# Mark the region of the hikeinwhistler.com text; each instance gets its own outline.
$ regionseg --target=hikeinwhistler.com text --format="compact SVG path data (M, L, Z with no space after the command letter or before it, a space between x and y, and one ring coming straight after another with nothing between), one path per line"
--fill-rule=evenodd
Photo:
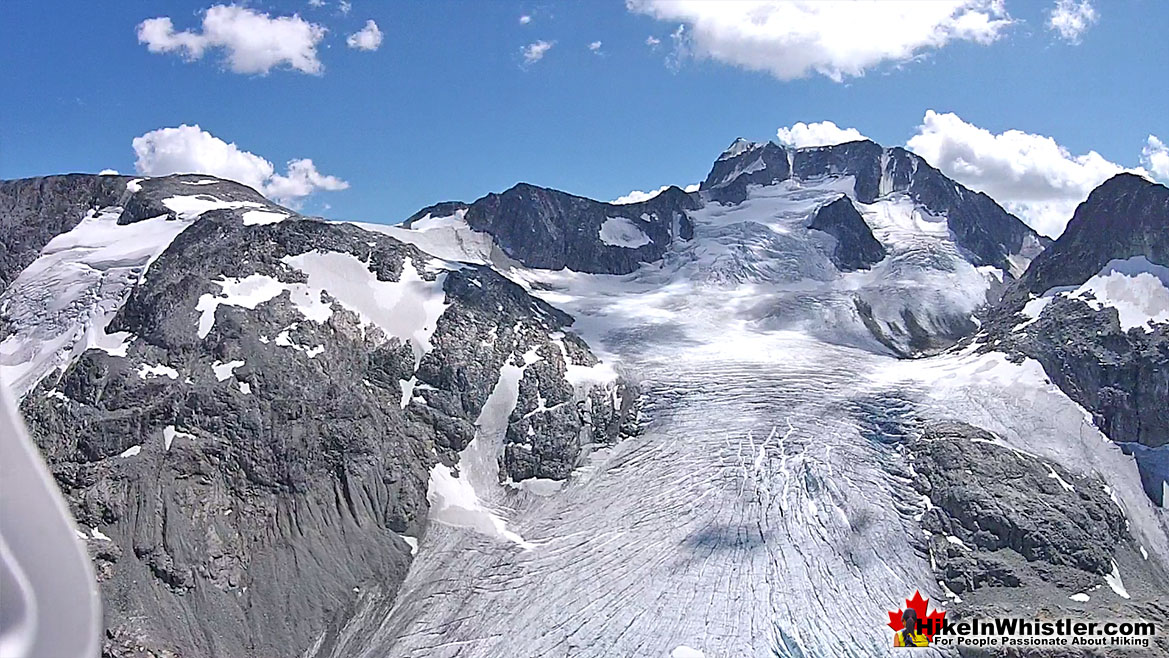
M980 647L984 648L1005 647L1079 647L1148 648L1157 634L1157 623L1146 620L1125 620L1089 621L1069 618L1053 619L995 618L987 619L932 622L935 628L930 628L931 622L920 623L924 630L934 630L932 645L940 647Z

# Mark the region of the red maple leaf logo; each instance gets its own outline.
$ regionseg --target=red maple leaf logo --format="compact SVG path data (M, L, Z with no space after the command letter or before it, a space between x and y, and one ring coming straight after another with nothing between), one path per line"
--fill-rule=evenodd
M906 599L906 607L914 610L917 614L918 619L923 623L922 632L931 643L935 634L939 630L946 615L945 611L935 610L927 614L929 599L924 599L918 590L911 599ZM888 613L890 620L888 626L896 632L900 631L905 627L902 618L905 609L898 609L897 611Z

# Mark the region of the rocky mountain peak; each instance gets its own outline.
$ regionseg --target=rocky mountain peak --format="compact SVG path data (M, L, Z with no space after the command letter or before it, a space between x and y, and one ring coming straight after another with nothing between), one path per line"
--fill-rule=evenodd
M722 204L739 204L748 198L748 186L768 186L791 180L803 184L835 177L852 177L853 185L850 196L857 202L868 204L893 193L905 193L931 214L946 218L957 244L967 252L976 265L990 265L1016 276L1022 273L1030 260L1049 242L985 194L972 191L947 177L919 156L901 147L884 148L871 140L859 140L830 146L798 148L784 147L772 142L744 147L738 142L721 155L700 187L703 198Z
M458 216L471 229L489 234L507 255L525 265L545 269L569 269L582 272L621 274L630 273L642 264L660 259L674 239L690 239L693 229L684 211L698 207L695 197L674 186L645 201L627 204L612 204L526 183L520 183L501 193L491 193L471 203L447 202L424 208L407 219L403 226L411 227L424 217L438 218Z
M1032 294L1040 294L1052 287L1081 284L1101 270L1111 260L1142 256L1159 265L1169 265L1169 188L1135 174L1121 173L1109 179L1092 191L1084 202L1079 205L1063 234L1044 253L1037 257L1023 278L1023 290Z

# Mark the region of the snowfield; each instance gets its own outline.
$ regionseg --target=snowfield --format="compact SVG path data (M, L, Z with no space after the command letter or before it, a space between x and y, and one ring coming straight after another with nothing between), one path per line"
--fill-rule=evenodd
M16 396L22 396L54 369L65 367L88 348L99 348L124 357L129 335L106 335L105 329L153 260L192 222L188 219L172 220L162 216L128 225L116 224L123 208L111 207L91 212L73 229L54 238L43 248L38 259L24 269L0 297L0 308L11 325L10 335L0 344L0 375Z
M607 217L600 227L598 234L601 242L607 245L633 249L649 244L653 241L630 219L623 217Z

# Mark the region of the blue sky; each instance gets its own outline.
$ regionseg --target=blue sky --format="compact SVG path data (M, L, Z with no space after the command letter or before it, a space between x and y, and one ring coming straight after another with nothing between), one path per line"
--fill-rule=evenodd
M907 21L856 21L846 34L823 34L850 20L809 21L800 33L828 44L803 74L775 70L792 61L781 40L794 19L759 35L738 24L725 3L693 7L644 0L571 3L453 2L397 3L354 0L345 14L337 0L316 7L307 2L251 2L235 7L273 19L293 16L327 31L314 45L321 72L305 73L282 61L263 73L233 71L225 49L209 44L197 60L178 51L151 53L138 28L146 18L170 17L174 31L206 35L207 2L5 2L0 10L0 178L107 169L135 173L133 139L161 128L193 125L272 163L279 175L291 159L310 158L319 173L348 183L347 189L319 189L293 200L306 212L354 220L396 222L425 205L447 199L470 200L524 181L601 199L702 179L721 150L734 138L775 139L778 127L830 120L887 145L904 144L921 130L928 109L961 121L938 121L914 148L962 181L986 190L1021 214L1062 213L1112 167L1141 167L1156 178L1161 155L1150 135L1169 142L1169 2L1063 3L1088 21L1070 37L1049 25L1056 2L953 1L946 20L968 14L1000 22L972 38L952 25L910 43L910 57L882 44ZM350 48L345 41L372 19L383 37L377 50ZM1012 162L1048 137L1065 150L1038 164ZM552 44L538 61L526 62L522 50L539 40Z

